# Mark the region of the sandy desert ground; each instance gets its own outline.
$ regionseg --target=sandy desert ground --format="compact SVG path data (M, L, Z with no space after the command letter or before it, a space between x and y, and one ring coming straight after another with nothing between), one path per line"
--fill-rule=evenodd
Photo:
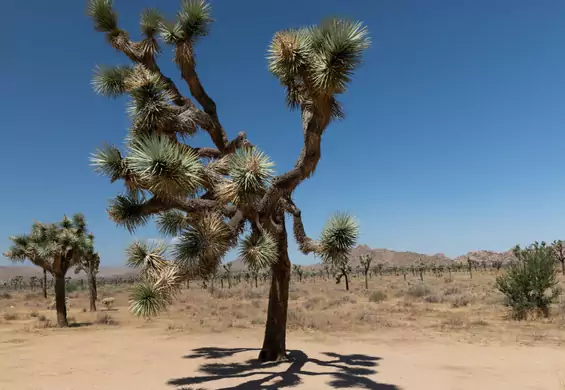
M266 304L267 286L252 287L244 283L231 289L202 290L197 285L185 291L168 313L151 322L135 319L127 311L127 289L122 286L101 288L101 296L116 297L116 306L110 310L101 309L98 313L83 312L87 304L85 292L71 292L69 316L75 327L67 329L52 328L55 314L36 293L18 293L3 295L0 301L0 389L56 389L60 390L123 389L149 390L168 389L273 389L291 387L306 389L343 388L366 389L497 389L526 389L565 390L565 306L563 301L554 307L551 318L519 322L509 320L498 293L493 290L494 274L478 274L472 281L463 274L442 278L428 277L423 284L411 276L406 283L401 277L390 276L383 279L372 278L369 292L363 289L362 279L354 279L350 293L330 281L292 282L287 342L293 362L261 365L254 361L261 343Z

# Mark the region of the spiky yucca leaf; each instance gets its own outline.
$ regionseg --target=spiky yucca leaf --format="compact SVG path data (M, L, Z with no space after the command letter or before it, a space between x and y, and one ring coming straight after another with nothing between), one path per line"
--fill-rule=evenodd
M274 164L265 153L256 148L241 148L232 156L229 165L229 172L230 178L223 181L219 184L216 191L219 198L227 202L231 202L237 204L244 202L248 202L256 195L260 195L266 190L274 172L273 168Z
M153 72L141 65L136 65L133 71L126 80L126 87L131 97L127 110L132 118L135 131L139 134L146 134L156 132L162 132L176 120L176 112L171 106L171 102L172 98L171 93L166 84L159 74Z
M175 265L171 265L169 264L164 270L160 272L154 283L156 288L162 295L164 300L169 304L171 304L174 297L180 290L181 283L183 279L178 267Z
M181 24L178 22L172 22L164 20L160 22L159 31L161 37L165 43L173 45L178 43L184 39L184 35Z
M230 249L233 244L232 235L231 231L220 215L210 212L193 221L186 231L178 237L177 243L173 244L172 251L175 261L181 269L186 270L195 269L206 275L214 271L221 261L226 252Z
M115 98L127 92L127 78L131 76L133 71L133 68L129 66L116 66L108 67L103 65L96 67L92 83L95 93L113 98Z
M154 283L145 282L133 286L129 301L130 304L129 309L133 314L139 317L149 318L157 316L161 312L166 310L168 303L162 291L158 289Z
M140 269L143 275L149 279L154 281L158 279L160 276L171 264L164 259L165 254L167 250L167 246L161 243L150 245L146 242L140 241L133 241L126 249L126 264L130 267Z
M269 46L267 55L268 67L269 71L273 73L278 78L286 82L298 76L301 70L307 65L310 55L309 51L307 30L303 29L294 29L290 30L284 30L276 33L273 38Z
M370 41L367 28L360 22L353 22L345 20L331 19L318 26L309 29L311 48L315 54L311 56L310 64L313 86L320 93L332 94L344 92L353 72L361 62L363 51L369 47Z
M252 233L243 239L240 244L239 253L240 258L245 262L250 269L263 269L275 263L278 257L278 248L276 240L271 234L265 232L264 234Z
M161 13L156 9L152 8L148 8L142 12L140 22L142 33L148 37L152 37L156 34L160 27L161 22L163 21L163 17Z
M103 32L109 32L117 29L117 20L118 16L116 12L112 9L112 0L90 0L87 7L87 15L93 19L95 26L95 30Z
M128 166L137 177L147 184L147 188L153 193L164 196L186 196L193 193L199 189L202 183L202 164L196 153L186 148L182 148L167 137L151 135L133 140L129 148L129 153L127 159Z
M128 193L122 194L111 200L107 212L111 219L117 224L125 227L131 233L133 233L137 227L145 225L149 219L149 216L143 213L143 205L145 202L145 198L136 191L133 191Z
M122 157L120 151L113 145L104 145L95 151L95 152L91 154L90 162L93 167L95 172L109 177L112 182L125 176L127 172L127 169L125 161Z
M181 9L178 13L178 22L185 38L194 43L200 37L208 35L210 26L213 21L211 17L211 7L209 3L204 0L184 0L181 4Z
M183 230L189 227L189 226L186 214L178 210L170 210L160 214L156 220L156 224L158 231L162 234L166 236L175 237L181 234Z
M337 259L347 257L352 248L356 245L359 235L359 224L353 217L345 213L339 212L332 216L326 224L321 234L320 245L320 255L324 261L334 261Z

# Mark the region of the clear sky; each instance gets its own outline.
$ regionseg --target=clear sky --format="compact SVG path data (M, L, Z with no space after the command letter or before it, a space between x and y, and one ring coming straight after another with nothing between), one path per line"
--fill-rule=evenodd
M217 0L212 2L215 23L210 36L202 40L197 47L198 71L207 90L217 102L221 119L231 138L241 129L276 161L278 172L291 168L302 146L299 113L286 111L283 90L266 69L265 50L275 30L319 22L325 16L342 16L365 21L374 42L343 100L347 118L330 126L323 139L322 159L313 178L301 185L294 195L303 213L308 234L317 236L327 218L336 208L356 214L362 226L362 243L377 247L456 256L475 249L505 250L517 243L565 238L565 128L565 2L558 0L487 0L465 1L439 0L335 0L237 1ZM107 178L95 176L88 163L89 154L104 141L121 144L128 126L124 99L112 100L93 94L90 82L94 65L126 63L126 58L109 47L85 15L85 2L79 0L31 1L3 0L1 31L4 40L0 63L2 150L0 154L1 203L0 250L7 249L9 235L28 231L33 220L58 221L64 213L85 212L104 265L123 265L123 249L134 237L108 219L105 210L109 198L121 191L121 184L110 185ZM158 6L171 17L177 9L177 1L115 0L122 27L139 37L138 16L144 6ZM171 60L169 46L161 59L162 69L187 93ZM291 239L291 259L298 263L312 263L316 259L299 255ZM137 233L138 238L158 237L152 223ZM204 136L196 136L194 144L209 145Z

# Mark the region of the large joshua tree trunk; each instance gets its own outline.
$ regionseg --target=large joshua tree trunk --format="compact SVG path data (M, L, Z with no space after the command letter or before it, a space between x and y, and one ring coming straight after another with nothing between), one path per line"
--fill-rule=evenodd
M97 289L96 288L96 279L95 274L92 269L89 271L87 276L90 294L89 299L90 308L90 312L95 312L96 310Z
M44 268L43 273L43 281L42 286L43 294L44 298L47 298L47 272Z
M59 327L68 327L67 315L65 297L66 299L65 286L65 278L64 274L54 274L55 282L55 300L57 316L57 322Z
M288 254L288 248L287 235L283 216L283 231L277 234L278 238L278 260L272 267L272 271L271 286L269 296L267 319L263 345L258 358L261 362L273 361L277 361L286 359L286 327L290 279L291 271L291 263Z

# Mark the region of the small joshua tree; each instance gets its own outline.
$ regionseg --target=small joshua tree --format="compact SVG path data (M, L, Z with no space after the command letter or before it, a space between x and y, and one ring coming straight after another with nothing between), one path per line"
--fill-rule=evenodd
M496 288L506 296L506 304L511 308L516 319L525 319L529 313L541 314L546 318L549 314L550 305L558 298L560 291L557 285L557 271L555 265L555 255L553 249L544 242L537 242L524 249L516 246L513 251L518 260L512 263L505 273L496 279Z
M360 261L363 273L364 273L365 281L365 288L368 289L368 279L369 273L373 259L373 257L371 254L368 254L360 256Z
M162 256L149 258L159 264L146 266L150 273L134 295L132 309L140 315L155 315L169 304L186 268L195 268L203 275L210 275L226 253L240 242L244 259L253 265L258 261L272 269L265 335L259 361L272 361L286 358L286 324L291 267L285 216L292 215L294 236L303 254L337 254L335 250L308 237L305 233L300 210L293 202L292 195L300 184L314 174L321 156L321 139L331 122L344 116L338 97L345 92L355 70L361 62L363 52L369 45L368 30L360 23L333 18L319 25L280 31L275 34L268 49L268 68L282 83L289 108L299 110L304 141L302 150L293 169L276 176L268 156L252 145L243 131L230 141L219 117L215 103L205 89L197 73L194 53L196 44L209 33L212 22L210 5L202 0L183 0L175 21L167 21L155 10L145 10L141 16L142 40L133 42L128 33L118 26L118 17L110 0L89 0L88 10L97 31L103 32L111 46L126 55L133 64L126 66L97 68L93 84L96 92L112 97L129 94L131 98L129 109L132 122L124 152L113 146L105 146L94 154L92 161L96 171L108 176L111 181L124 180L126 191L111 202L108 212L113 220L131 231L148 222L151 216L157 216L161 233L181 237L172 251L174 262L162 263ZM175 62L194 99L183 95L172 80L162 73L156 61L160 51L159 36L165 44L173 46ZM194 147L185 141L200 130L209 135L215 147Z
M92 312L96 311L97 290L96 277L99 271L100 259L99 254L94 251L94 247L92 246L93 252L85 254L77 265L75 269L75 275L82 271L84 271L86 275L89 289L89 301L90 311ZM89 238L93 244L94 241L94 236L90 232Z
M226 278L228 283L228 288L231 289L232 285L232 264L231 262L223 265L223 266L225 273Z
M9 237L13 244L4 255L13 261L21 261L28 260L52 274L55 280L55 298L58 327L68 327L66 302L65 279L68 270L79 263L85 255L93 252L93 244L89 237L84 216L80 214L75 214L72 219L64 217L62 221L50 224L35 222L32 226L30 234Z
M563 275L565 275L565 249L564 242L561 240L556 240L552 242L551 247L554 253L556 260L560 262Z
M300 283L301 282L302 282L304 275L304 269L299 265L293 265L293 270L297 277L298 277Z
M329 220L324 229L321 236L320 246L327 248L322 255L322 261L329 264L336 273L336 283L339 284L342 277L345 279L346 290L349 291L349 276L352 270L349 258L350 250L356 245L359 234L359 228L357 222L349 216L343 213L338 213Z

